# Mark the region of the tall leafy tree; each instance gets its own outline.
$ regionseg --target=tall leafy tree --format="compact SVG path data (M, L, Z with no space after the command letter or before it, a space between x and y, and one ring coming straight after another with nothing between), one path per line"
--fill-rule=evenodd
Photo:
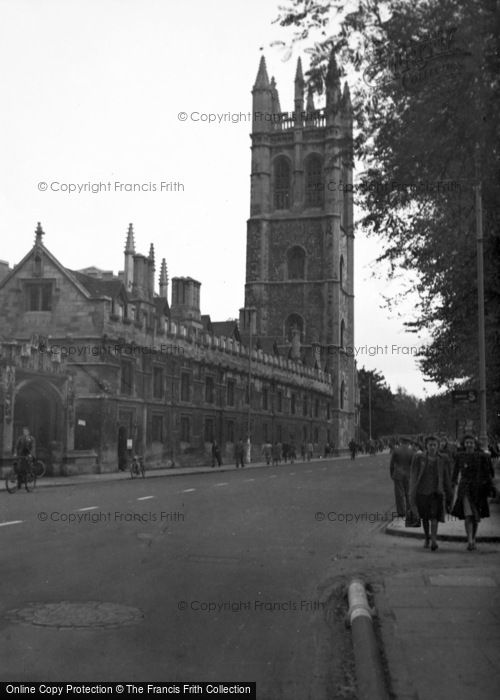
M340 0L292 0L281 9L280 24L297 27L293 42L308 42L320 38L309 50L312 59L308 78L317 91L322 92L327 63L333 49L343 70L357 72L352 98L357 127L355 155L362 169L360 186L354 188L354 198L365 214L359 224L370 235L379 236L384 244L379 260L387 262L390 276L402 270L409 273L406 294L418 294L414 318L407 321L408 328L415 332L426 329L432 340L420 357L423 372L441 386L476 384L478 371L475 185L481 180L484 234L487 392L491 428L500 432L500 297L500 0L360 0L347 11Z

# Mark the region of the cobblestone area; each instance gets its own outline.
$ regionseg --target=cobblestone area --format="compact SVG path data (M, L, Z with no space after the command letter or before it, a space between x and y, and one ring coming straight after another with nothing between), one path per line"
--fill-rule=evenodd
M32 603L25 607L8 611L6 616L10 621L25 623L40 626L67 628L113 628L137 623L143 620L143 613L137 608L106 602L93 601L83 602L73 602L64 601L56 603Z

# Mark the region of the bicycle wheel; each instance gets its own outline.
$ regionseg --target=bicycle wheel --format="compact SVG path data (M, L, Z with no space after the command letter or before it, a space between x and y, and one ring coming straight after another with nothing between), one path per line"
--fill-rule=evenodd
M25 477L25 485L26 491L30 492L33 491L36 485L36 474L32 471L31 470L26 472Z
M44 463L44 462L39 459L37 459L34 463L32 469L33 473L35 474L36 478L40 478L44 476L46 472L46 467Z
M17 476L14 470L10 469L5 479L6 490L11 494L16 492L18 487L17 486Z

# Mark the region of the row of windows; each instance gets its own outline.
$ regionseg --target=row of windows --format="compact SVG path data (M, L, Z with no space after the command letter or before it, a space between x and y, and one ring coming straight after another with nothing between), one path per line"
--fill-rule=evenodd
M153 366L153 399L163 399L165 395L165 375L163 367ZM133 390L133 363L124 361L122 365L121 380L121 394L131 395ZM186 402L191 401L191 387L192 379L190 373L182 372L180 380L180 400ZM314 417L319 417L320 403L317 397L311 405L307 396L303 396L302 403L302 416L309 416L309 406ZM205 403L215 403L215 382L213 377L205 377ZM225 394L227 406L235 406L235 380L227 380ZM272 408L269 389L265 386L262 392L262 410L268 410ZM275 405L277 413L283 412L283 392L277 391ZM296 394L291 394L290 411L292 415L297 415L297 399ZM344 408L345 385L342 381L340 392L340 409ZM248 383L245 392L245 403L249 403ZM327 419L330 419L330 403L326 403Z
M314 154L305 159L305 203L306 207L322 207L324 200L324 188L322 160L320 156ZM291 168L289 160L283 156L279 156L274 163L274 190L273 194L274 208L281 210L290 209L292 201L292 183Z
M271 427L268 423L263 423L262 428L262 439L266 442L271 442L273 438L281 443L283 439L283 431L281 425L275 426L275 435L271 435ZM152 441L163 442L163 417L160 415L153 415L152 420ZM180 416L180 441L188 443L191 441L191 418L188 416ZM216 437L214 418L205 418L203 428L203 438L205 442L212 442ZM231 420L225 420L225 433L223 437L225 441L233 443L242 436L236 435L235 425L235 421ZM302 428L302 441L314 440L317 444L319 440L319 428L316 426L311 430L310 426L304 425Z

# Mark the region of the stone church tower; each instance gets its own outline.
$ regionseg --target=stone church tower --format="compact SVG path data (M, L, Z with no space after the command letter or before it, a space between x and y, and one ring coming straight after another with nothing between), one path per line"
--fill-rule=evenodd
M296 69L294 112L282 112L275 80L269 80L264 57L262 57L253 89L253 108L250 218L247 225L247 242L245 308L255 309L252 336L253 346L294 359L302 358L305 364L318 367L331 373L334 379L336 396L333 403L339 420L337 437L341 440L354 429L351 420L355 413L356 393L354 345L352 146L352 110L347 82L342 92L336 60L332 53L326 76L326 107L315 110L313 93L306 89L300 57ZM247 341L249 334L248 319L251 315L242 311L240 326L243 338Z

